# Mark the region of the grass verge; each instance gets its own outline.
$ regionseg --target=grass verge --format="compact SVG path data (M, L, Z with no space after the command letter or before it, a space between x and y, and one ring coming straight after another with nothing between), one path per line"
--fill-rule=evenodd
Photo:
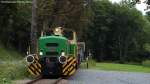
M28 74L25 66L25 62L23 56L14 50L10 50L3 48L5 47L0 46L0 84L12 84L12 82L10 81L18 79L23 79L29 76L29 74Z
M19 60L23 59L23 58L20 53L16 52L17 51L10 49L12 50L9 50L0 45L0 61L10 61Z
M137 65L123 64L109 63L96 63L96 66L92 67L95 69L107 70L120 71L134 72L145 72L150 73L150 68L148 67L146 67L141 65Z
M101 70L116 71L120 71L135 72L143 72L150 73L150 67L148 67L140 65L125 64L110 63L98 63L92 60L92 61L87 62L89 63L89 69L96 69ZM80 67L86 69L84 68L88 68L85 66L87 66L86 62L83 62Z
M0 68L1 66L0 71L0 84L11 84L11 81L14 80L20 79L24 79L29 76L28 75L26 68L21 62L15 63L8 62L6 63L0 64Z

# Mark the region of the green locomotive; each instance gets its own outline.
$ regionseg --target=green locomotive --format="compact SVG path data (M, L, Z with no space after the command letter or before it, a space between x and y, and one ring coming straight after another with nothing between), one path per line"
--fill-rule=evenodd
M28 65L27 67L29 72L33 75L37 76L40 75L47 77L53 76L52 77L56 76L67 77L73 75L77 69L78 65L79 65L79 61L80 61L78 57L78 49L76 37L76 32L71 30L65 29L63 29L60 27L53 29L53 34L51 35L43 35L43 33L39 39L38 44L37 54L28 54L28 56L26 58Z

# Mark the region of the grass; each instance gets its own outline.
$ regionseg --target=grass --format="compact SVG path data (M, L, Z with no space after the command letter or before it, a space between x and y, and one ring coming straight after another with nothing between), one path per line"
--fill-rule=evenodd
M150 60L146 60L142 62L142 65L146 67L150 67Z
M0 64L0 68L1 66L0 71L0 84L5 83L3 82L7 83L6 82L9 84L10 81L10 84L12 80L21 79L23 79L27 77L28 75L27 71L25 67L24 65L23 67L23 64L9 63L5 64L7 63L3 64Z
M123 64L109 63L96 63L96 66L92 67L96 69L107 70L120 71L134 72L146 72L150 73L150 68L149 67L145 67L141 65L137 65Z
M23 57L22 56L22 55L17 52L13 50L11 50L11 51L1 46L0 47L0 84L11 84L11 81L14 80L19 79L23 79L29 76L28 75L25 65L25 62Z
M23 58L20 53L19 53L14 50L9 50L0 45L0 61L8 61L21 60Z
M134 72L143 72L150 73L150 67L147 67L140 65L124 64L110 63L97 63L94 61L89 61L89 69L105 70L112 71L119 71ZM86 62L85 62L81 64L81 68L86 68Z

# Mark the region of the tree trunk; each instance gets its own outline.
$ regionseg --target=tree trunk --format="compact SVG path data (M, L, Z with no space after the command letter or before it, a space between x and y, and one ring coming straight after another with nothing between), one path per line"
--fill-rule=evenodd
M37 20L36 22L37 16L36 12L37 6L37 0L33 0L32 3L32 17L31 30L30 38L31 40L30 39L31 43L31 54L36 53L37 41Z
M47 30L48 28L48 20L45 18L43 22L43 30Z
M119 59L121 64L123 61L123 57L122 52L123 54L122 47L122 43L121 36L119 34L118 41L119 53Z

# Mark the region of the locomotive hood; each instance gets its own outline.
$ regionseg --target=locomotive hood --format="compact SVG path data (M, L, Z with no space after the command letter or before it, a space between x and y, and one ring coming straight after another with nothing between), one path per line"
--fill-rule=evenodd
M39 51L40 57L51 57L60 56L63 50L64 53L65 51L66 56L69 52L68 51L69 47L67 38L66 38L62 36L46 36L44 37L40 37L39 40Z

